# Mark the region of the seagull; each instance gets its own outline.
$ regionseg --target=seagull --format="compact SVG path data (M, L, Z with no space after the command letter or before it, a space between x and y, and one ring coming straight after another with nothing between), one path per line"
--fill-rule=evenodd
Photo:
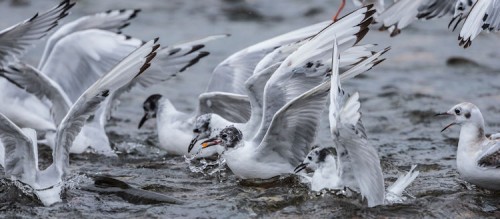
M251 113L249 100L246 94L245 82L255 74L260 75L264 72L268 72L276 68L278 63L284 59L308 39L332 23L331 21L325 21L274 37L246 48L235 53L217 65L207 86L206 91L199 96L198 110L193 113L181 112L163 95L153 94L145 100L143 106L144 114L137 128L141 128L148 119L156 118L159 143L159 147L174 155L187 155L196 144L196 151L201 153L197 157L210 156L218 150L206 149L200 152L201 146L197 140L210 137L212 129L210 125L211 116L205 113L211 113L233 123L240 123L248 121ZM352 35L358 34L362 39L366 31L353 32ZM191 141L194 132L196 140ZM354 31L362 29L355 26ZM263 86L268 79L259 84ZM370 51L365 55L371 55ZM226 124L219 126L224 128ZM371 12L365 16L369 17ZM256 90L263 90L262 88Z
M8 99L14 99L30 98L24 105L32 107L34 103L40 105L36 107L38 113L19 114L17 109L6 115L10 118L24 118L30 116L46 115L41 121L50 125L51 121L55 123L54 128L41 129L48 132L49 136L45 136L49 145L53 148L53 139L55 132L55 128L64 116L71 105L85 89L97 80L103 73L107 71L133 50L145 43L141 40L114 32L120 32L140 10L136 9L119 9L82 17L61 27L49 39L38 69L26 64L19 65L0 70L0 74L14 84L23 89L33 85L31 79L39 77L25 78L19 78L20 74L25 76L44 73L52 80L51 84L56 84L61 87L55 92L64 92L54 96L54 92L47 94L43 94L46 90L27 89L27 91L39 97L50 100L55 97L59 99L48 102L55 103L64 103L65 107L57 106L43 106L40 101L22 92L16 87L9 84L9 90L14 94L4 97ZM112 93L105 104L100 108L78 135L71 149L71 153L82 153L90 150L94 152L110 156L114 155L104 128L112 110L115 98L134 87L140 86L144 87L158 81L167 80L174 75L187 69L210 53L199 50L204 47L203 43L224 37L227 35L216 35L189 42L163 48L158 51L158 62L153 63L149 73L126 86ZM63 62L59 60L79 60L79 62ZM54 121L49 116L49 107L53 115ZM64 95L69 101L60 99ZM21 127L34 127L31 124ZM41 124L34 120L35 125Z
M231 171L238 177L244 179L265 179L284 174L290 174L308 152L315 138L321 113L324 109L330 87L329 80L324 81L333 68L339 68L340 62L328 67L323 57L325 52L333 51L338 57L337 41L335 37L336 28L326 28L304 44L296 51L286 58L266 83L263 93L262 109L256 109L252 103L252 110L262 110L262 118L255 134L231 125L223 129L218 135L203 142L201 147L205 148L217 145L223 146L225 150L222 155ZM344 19L348 21L353 20L362 25L355 25L362 29L371 23L371 16L370 7L365 7L354 12L333 24L341 24ZM311 58L318 58L320 62L312 62ZM333 42L335 47L325 46ZM346 31L353 34L358 31ZM258 98L254 93L252 99Z
M311 190L318 191L324 188L333 189L340 189L347 187L355 191L360 192L363 197L366 197L369 207L384 204L385 196L384 180L377 150L368 141L364 126L361 121L359 93L357 92L350 96L342 89L338 66L340 61L338 54L334 52L333 55L330 96L329 115L330 131L333 138L335 148L337 152L337 160L330 151L330 148L323 148L319 147L310 151L302 163L295 168L295 174L309 166L313 168L314 173L311 179ZM394 192L400 192L393 188ZM401 186L396 186L399 190Z
M336 160L333 152L334 148L316 147L309 153L301 164L295 168L295 173L297 174L307 168L314 171L312 177L309 178L307 175L300 175L310 181L312 191L318 192L324 189L341 190L348 188L359 193L359 185L352 175L353 171L347 173L339 170L338 167L339 160ZM410 185L419 174L419 171L415 171L416 165L412 165L410 171L405 174L400 175L397 180L383 191L383 186L378 189L374 194L380 194L381 192L385 192L384 204L402 203L405 199L403 195L404 190ZM379 199L377 204L372 201L368 201L368 206L372 207L382 204ZM374 165L379 166L378 162ZM346 177L347 174L350 177Z
M466 181L481 187L492 190L500 190L500 134L495 134L486 138L484 121L483 117L478 107L472 103L464 102L454 106L446 112L435 114L440 115L454 116L455 120L440 131L442 132L454 125L460 125L461 127L457 152L457 168L462 178Z
M85 30L93 27L98 27L119 30L127 25L129 20L134 17L138 10L114 10L90 16L85 16L74 22L68 23L54 33L48 40L50 46L46 46L42 60L48 60L47 56L53 55L54 50L64 55L57 57L51 57L49 62L40 62L40 71L52 73L58 71L64 71L64 79L68 79L68 73L74 72L64 68L69 66L73 63L77 65L83 62L61 62L60 60L83 60L83 57L75 57L78 51L73 40L83 43L82 39L73 36L71 31ZM0 109L0 112L4 114L16 124L21 127L33 128L41 133L48 132L49 135L55 134L57 124L52 121L49 108L44 101L38 100L35 96L27 94L14 85L5 80L0 80L0 101L13 103ZM10 43L3 46L6 48L12 47L10 54L18 54L22 52L20 49L27 45L28 40L32 40L40 38L46 35L48 31L52 29L58 24L58 20L66 16L68 11L74 4L69 1L65 1L53 9L39 16L34 17L28 21L24 22L23 26L19 25L4 34L6 41ZM103 38L91 38L94 40L87 44L86 51L96 52L91 49L91 45L95 45ZM137 40L134 46L125 51L123 57L141 45L142 41ZM0 70L2 72L12 70L6 63ZM113 67L112 65L107 65L103 72L107 71ZM16 36L17 41L10 40L11 36ZM7 64L15 64L19 62L16 58L13 62ZM108 39L108 46L117 45L111 43ZM115 47L115 52L124 51ZM63 112L59 116L63 116L67 113ZM82 89L78 95L85 90ZM93 54L103 54L97 52ZM102 61L99 65L104 65ZM44 28L45 32L40 31ZM83 32L76 32L79 34ZM88 71L86 73L92 73Z
M48 32L58 25L59 20L67 16L69 9L75 5L68 0L60 3L60 4L44 13L36 14L31 18L22 22L0 31L0 69L6 68L10 63L15 62L36 42L46 36ZM43 104L37 101L35 97L10 98L18 94L18 90L15 89L3 80L0 83L0 101L4 103L11 103L1 108L0 112L4 114L13 120L22 127L30 127L39 130L56 130L54 124L49 121L48 110L43 111ZM32 113L33 108L40 109L40 113L46 113L46 117L38 115ZM15 109L8 107L14 105L21 106ZM32 100L34 104L29 104ZM15 116L18 114L23 116Z
M53 204L61 201L61 194L65 177L69 176L69 151L75 138L88 118L92 115L102 102L108 97L110 93L119 88L126 85L135 78L140 76L150 65L151 60L155 57L159 45L156 39L148 42L133 52L119 63L106 74L98 80L84 92L72 106L57 128L56 143L53 153L53 163L44 170L38 170L38 160L36 130L28 128L20 128L11 121L4 115L0 113L0 139L5 147L5 174L14 180L18 180L25 184L31 186L37 196L45 206L49 206Z
M364 36L368 31L367 27L371 22L374 11L369 6L358 10L350 14L338 21L330 25L322 30L309 40L296 44L287 45L275 51L279 54L283 54L281 49L294 51L285 60L281 60L249 78L245 84L251 107L251 115L249 120L243 123L237 123L227 120L223 117L214 113L205 115L197 119L194 128L200 135L196 136L189 148L190 151L198 139L212 135L212 132L216 132L230 125L233 125L245 133L245 138L252 138L259 129L262 118L263 92L268 85L265 83L269 80L275 80L275 84L280 84L281 78L289 77L294 72L309 72L314 75L312 72L328 72L329 65L324 64L328 62L327 54L331 53L331 47L324 45L329 45L336 39L339 41L342 48L342 54L341 67L345 67L368 60L367 64L375 65L379 63L376 59L385 53L388 49L377 52L373 52L368 49L375 45L356 45ZM343 74L343 80L353 77L367 70L362 68L357 69L353 67L349 74ZM277 99L267 119L270 123L270 116L285 104ZM308 87L305 86L300 89L296 89L295 85L290 87L291 92L306 92ZM305 79L323 80L320 74L316 74L316 78L310 77ZM290 99L295 96L291 95Z

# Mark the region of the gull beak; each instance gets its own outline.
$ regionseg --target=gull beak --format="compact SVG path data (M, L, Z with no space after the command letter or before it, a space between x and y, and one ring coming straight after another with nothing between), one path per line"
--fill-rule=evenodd
M443 113L438 113L434 115L436 116L451 116L455 114L448 112L441 112ZM441 132L445 131L445 130L454 125L456 125L455 121L454 123L453 121L452 123L448 125L441 130Z
M203 142L201 145L203 149L211 146L218 145L222 142L218 137L214 137L214 138L209 139Z
M143 125L149 118L147 117L149 117L148 113L145 113L141 120L140 121L138 127L139 130Z
M197 135L192 139L188 148L188 153L190 153L196 143L197 143L200 136L200 134Z
M295 173L297 173L301 171L307 167L307 164L303 163L299 164L294 170Z
M447 116L454 115L447 112L441 112L443 113L438 113L433 116Z
M455 121L454 123L453 121L452 123L448 125L441 130L441 132L445 131L445 130L454 125L456 125Z

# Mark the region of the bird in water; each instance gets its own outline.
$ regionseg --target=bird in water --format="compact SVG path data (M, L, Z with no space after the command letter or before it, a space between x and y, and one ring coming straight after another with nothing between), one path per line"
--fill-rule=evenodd
M435 114L438 116L446 116L455 117L454 121L442 129L442 132L455 125L461 126L457 151L457 168L460 175L464 180L480 187L493 190L500 190L500 134L494 134L488 137L485 134L485 127L483 117L478 107L472 103L464 102L454 106L446 112Z

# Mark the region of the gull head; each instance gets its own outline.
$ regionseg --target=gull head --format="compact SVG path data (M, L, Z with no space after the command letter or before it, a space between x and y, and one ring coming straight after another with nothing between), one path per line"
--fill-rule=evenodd
M159 104L159 100L161 99L162 95L158 94L153 94L146 99L143 104L144 114L144 115L140 121L138 126L139 130L145 122L149 119L154 118L156 118L157 111Z
M221 130L219 134L213 138L211 138L207 140L202 143L202 148L206 148L212 146L218 145L222 146L227 149L234 148L239 145L239 144L243 138L243 135L241 131L235 127L231 125Z
M436 116L454 116L455 120L451 123L442 129L441 132L445 131L445 130L454 125L460 125L462 126L467 124L471 124L475 126L482 127L484 122L483 119L482 115L478 107L471 103L465 102L464 102L454 106L446 112L436 114Z
M197 134L199 137L200 138L208 138L211 134L210 121L211 123L212 114L203 114L205 115L198 116L195 121L193 129L193 133Z
M198 141L199 139L203 139L208 138L210 137L212 133L210 124L212 117L212 113L207 113L209 114L204 114L197 117L195 121L193 129L193 132L196 136L192 139L190 144L188 148L188 154L192 150L194 146Z
M325 162L327 156L332 154L330 148L322 148L316 147L308 153L308 154L302 163L297 166L293 172L297 173L307 168L308 168L314 171L323 163Z

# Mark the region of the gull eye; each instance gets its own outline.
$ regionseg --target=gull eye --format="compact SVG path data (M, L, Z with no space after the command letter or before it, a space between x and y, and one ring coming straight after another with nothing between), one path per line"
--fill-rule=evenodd
M308 160L312 160L312 157L310 156L308 156Z
M455 110L455 114L458 115L460 115L461 112L459 108L456 108Z
M227 134L222 134L221 137L222 138L226 139L227 138Z

